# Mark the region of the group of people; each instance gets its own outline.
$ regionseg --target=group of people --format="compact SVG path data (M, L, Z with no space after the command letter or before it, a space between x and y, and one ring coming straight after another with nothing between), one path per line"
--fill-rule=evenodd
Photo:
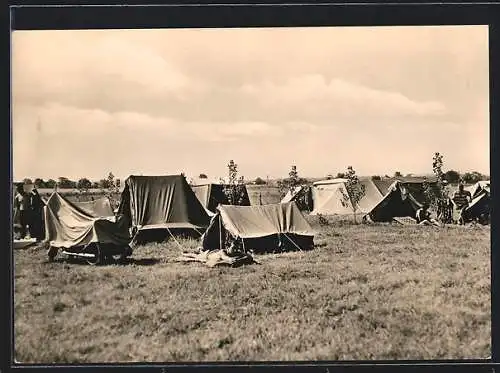
M472 201L472 196L470 192L464 189L464 184L460 182L458 189L448 203L440 207L440 211L438 211L438 215L441 221L448 222L448 220L452 220L457 221L460 225L465 223L464 214L466 209ZM437 220L432 218L429 209L429 204L425 203L416 213L416 219L418 224L425 225L434 225L439 226L440 224ZM451 210L451 214L447 213Z
M24 190L24 184L19 184L16 189L16 192L14 202L15 215L17 218L15 223L18 225L19 231L18 239L34 238L37 242L43 240L44 236L43 210L44 204L35 186L29 193Z

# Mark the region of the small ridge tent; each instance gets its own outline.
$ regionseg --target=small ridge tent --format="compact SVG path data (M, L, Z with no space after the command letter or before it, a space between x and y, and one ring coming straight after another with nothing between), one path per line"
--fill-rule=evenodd
M187 182L183 175L149 176L136 176L132 175L126 179L124 189L122 193L118 213L123 215L129 220L129 224L134 232L135 238L139 241L154 241L163 240L174 233L192 234L196 232L201 236L201 231L209 227L210 217Z
M312 248L315 233L294 202L288 203L248 206L234 206L222 205L218 206L216 215L212 219L210 225L202 238L202 245L204 250L219 250L227 248L233 240L241 241L244 251L260 252L282 250L307 250Z
M93 243L114 245L117 246L127 246L130 240L127 223L126 220L120 217L109 216L105 217L97 217L91 214L72 203L56 192L50 196L44 209L46 239L51 247L60 248L65 248L84 247Z
M200 184L191 186L196 196L203 206L212 213L216 213L216 207L220 204L229 204L229 201L224 191L225 185L221 184L210 183L208 184ZM237 205L249 206L250 202L246 186L242 185L242 201Z
M417 211L422 205L413 195L409 189L403 182L395 181L388 189L387 194L381 198L367 214L373 222L391 222L394 218L401 217L410 217L415 218Z
M490 213L490 181L480 181L472 186L469 190L471 192L472 200L468 207L464 210L464 217L466 221L471 220L480 219L478 220L488 221Z

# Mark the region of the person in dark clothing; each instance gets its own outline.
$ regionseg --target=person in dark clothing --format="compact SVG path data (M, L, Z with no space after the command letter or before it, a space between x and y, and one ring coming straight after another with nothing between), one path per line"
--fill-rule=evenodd
M459 222L459 224L464 224L464 213L466 209L469 205L472 199L471 193L464 189L464 184L460 183L457 191L455 192L452 200L455 205L455 220Z
M439 226L439 224L436 220L431 218L431 214L428 209L429 208L429 204L424 204L416 213L416 219L418 224L421 225L434 225Z
M38 241L42 240L44 236L43 215L43 210L44 204L36 188L34 187L29 195L30 199L29 201L30 213L29 221L30 233L31 237L36 239Z
M24 187L22 184L17 186L17 191L15 196L14 205L19 217L20 229L20 239L25 239L28 232L29 218L29 198L28 194L24 191Z

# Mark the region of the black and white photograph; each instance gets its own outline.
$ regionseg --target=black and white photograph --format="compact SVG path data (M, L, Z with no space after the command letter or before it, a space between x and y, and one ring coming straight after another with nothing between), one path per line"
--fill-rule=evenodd
M490 114L488 26L269 27L59 30L21 30L11 32L12 147L13 317L15 362L35 364L232 362L484 359L491 357L490 194Z

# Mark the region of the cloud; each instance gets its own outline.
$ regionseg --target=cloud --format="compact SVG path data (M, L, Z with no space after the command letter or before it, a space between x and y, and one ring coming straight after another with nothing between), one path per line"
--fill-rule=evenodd
M442 103L430 101L426 102L414 101L397 92L386 91L374 89L340 79L333 79L329 81L322 75L316 74L290 78L285 84L276 84L270 81L259 84L249 84L242 87L242 92L258 99L266 108L287 107L293 110L293 114L301 113L304 118L307 114L315 111L329 114L334 119L338 117L359 117L359 113L363 111L363 117L370 120L374 118L387 118L409 116L423 117L428 116L446 116L446 108Z
M488 168L488 60L487 27L297 28L264 29L47 31L13 32L13 119L15 172L21 175L85 173L105 174L110 167L115 174L168 172L181 170L214 174L233 157L245 171L246 175L285 175L292 160L307 175L327 174L352 162L362 172L374 172L383 167L419 172L428 169L428 153L441 148L451 164L464 167ZM37 132L37 120L42 122L43 131Z

